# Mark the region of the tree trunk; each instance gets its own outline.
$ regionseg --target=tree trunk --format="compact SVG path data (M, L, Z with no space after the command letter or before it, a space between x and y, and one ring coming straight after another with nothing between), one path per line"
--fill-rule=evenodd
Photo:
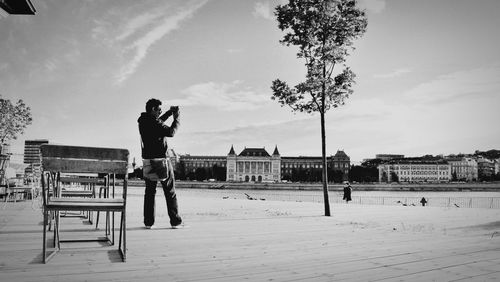
M325 216L330 216L330 209L328 193L328 180L327 169L326 148L326 140L325 125L325 121L324 112L320 112L321 120L321 132L322 148L322 152L323 174L323 188L324 200L325 212Z

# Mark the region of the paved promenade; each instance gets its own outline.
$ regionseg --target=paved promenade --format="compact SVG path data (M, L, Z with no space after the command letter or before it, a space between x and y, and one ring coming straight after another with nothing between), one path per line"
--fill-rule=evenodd
M207 193L179 190L180 211L189 228L175 230L169 228L163 197L159 190L157 197L157 224L153 230L144 230L142 223L142 198L138 195L131 195L128 200L127 223L127 262L121 262L116 247L103 246L98 243L62 243L62 249L47 265L41 264L42 238L42 213L28 201L8 204L1 212L0 227L0 281L257 281L500 281L500 209L451 208L333 204L331 217L323 217L323 205L317 203L272 201L226 198ZM82 218L62 218L61 239L87 232L92 229Z

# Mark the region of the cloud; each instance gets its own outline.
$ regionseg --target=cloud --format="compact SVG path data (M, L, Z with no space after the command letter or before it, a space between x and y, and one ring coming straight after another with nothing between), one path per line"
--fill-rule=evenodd
M395 78L411 72L411 70L407 68L399 68L389 73L383 74L376 74L375 73L374 78L386 79Z
M460 99L474 98L476 99L494 96L497 97L500 92L500 65L494 67L482 68L456 72L440 76L431 81L423 83L406 92L405 96L409 97L423 103L440 103L449 102Z
M255 2L254 8L253 15L258 18L262 18L270 20L273 20L274 18L273 11L270 3L268 2L257 2L256 4Z
M234 81L230 83L222 83L210 82L193 85L182 91L185 96L183 99L179 99L171 100L170 103L185 106L206 106L215 108L224 111L253 110L271 102L268 94L264 94L258 93L250 88L242 86L243 81Z
M124 46L124 57L128 57L126 62L121 68L116 77L116 84L120 85L130 77L134 73L148 53L149 48L158 41L173 31L179 28L181 23L191 18L195 12L206 4L208 0L191 1L185 6L180 8L172 15L165 16L162 20L162 13L156 12L152 12L145 13L133 19L124 27L122 32L114 40L118 42L131 38L135 35L140 34L141 36L131 43ZM144 31L145 28L149 28L149 31ZM99 33L99 28L94 31ZM165 8L161 11L165 11Z
M319 124L317 119L305 116L301 119L266 123L254 123L221 130L203 131L185 132L176 139L173 139L177 151L195 154L209 154L222 155L228 153L231 144L234 144L235 150L239 152L246 146L251 147L265 147L270 154L277 143L279 149L285 146L294 147L290 144L300 143L309 145L311 142L304 142L312 137L320 143ZM301 148L309 148L309 146L295 146ZM196 151L192 151L194 147Z
M386 0L360 0L359 3L360 6L370 12L377 13L381 13L384 9L385 11L386 4Z
M166 6L161 9L157 9L152 11L148 11L134 18L127 22L125 26L123 27L121 33L115 39L119 41L124 40L137 33L141 30L153 24L159 20L161 20L160 18L164 16L165 11L167 10L168 6Z

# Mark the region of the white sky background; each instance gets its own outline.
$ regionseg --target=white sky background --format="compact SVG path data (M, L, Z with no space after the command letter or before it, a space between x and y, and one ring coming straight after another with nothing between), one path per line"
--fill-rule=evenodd
M14 153L22 153L25 139L49 139L52 143L127 148L136 159L140 160L140 146L136 120L148 99L154 97L162 100L166 110L172 103L181 107L181 127L170 143L177 153L195 155L226 155L233 144L238 154L244 147L265 147L271 154L276 144L283 156L321 156L321 148L319 116L292 112L271 99L270 83L278 77L294 85L304 79L304 62L296 58L295 49L278 44L282 36L271 11L279 1L220 0L194 1L128 1L122 0L92 1L32 0L38 12L35 16L9 16L0 18L0 96L13 100L22 99L32 108L34 122L12 146ZM359 3L368 10L368 30L364 37L354 43L356 48L347 62L357 75L355 92L344 107L331 110L327 115L327 150L329 155L342 148L355 163L379 153L393 153L415 156L431 154L471 153L477 150L500 149L500 39L498 35L500 2L496 0L393 0L364 0Z

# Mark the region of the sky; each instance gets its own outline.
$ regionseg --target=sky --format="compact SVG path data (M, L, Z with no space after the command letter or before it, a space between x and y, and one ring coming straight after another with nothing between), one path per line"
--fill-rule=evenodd
M296 57L297 49L278 43L283 35L273 14L274 7L286 1L256 0L150 0L140 1L118 0L32 0L37 12L34 16L0 16L0 94L3 99L22 100L31 107L33 122L12 144L13 159L22 155L25 139L48 139L51 143L87 146L127 148L138 163L141 158L137 120L149 98L161 99L165 110L172 105L180 106L181 124L174 138L170 138L169 145L179 154L226 156L232 145L238 154L246 147L265 148L270 154L277 145L281 156L321 156L320 118L318 114L295 113L272 100L271 82L278 78L295 85L303 81L305 73L304 61ZM326 113L326 136L327 156L344 149L355 165L378 154L401 154L408 156L467 153L500 148L500 35L500 0L361 0L358 5L367 11L368 27L363 37L355 42L346 64L357 74L354 92L344 105Z

